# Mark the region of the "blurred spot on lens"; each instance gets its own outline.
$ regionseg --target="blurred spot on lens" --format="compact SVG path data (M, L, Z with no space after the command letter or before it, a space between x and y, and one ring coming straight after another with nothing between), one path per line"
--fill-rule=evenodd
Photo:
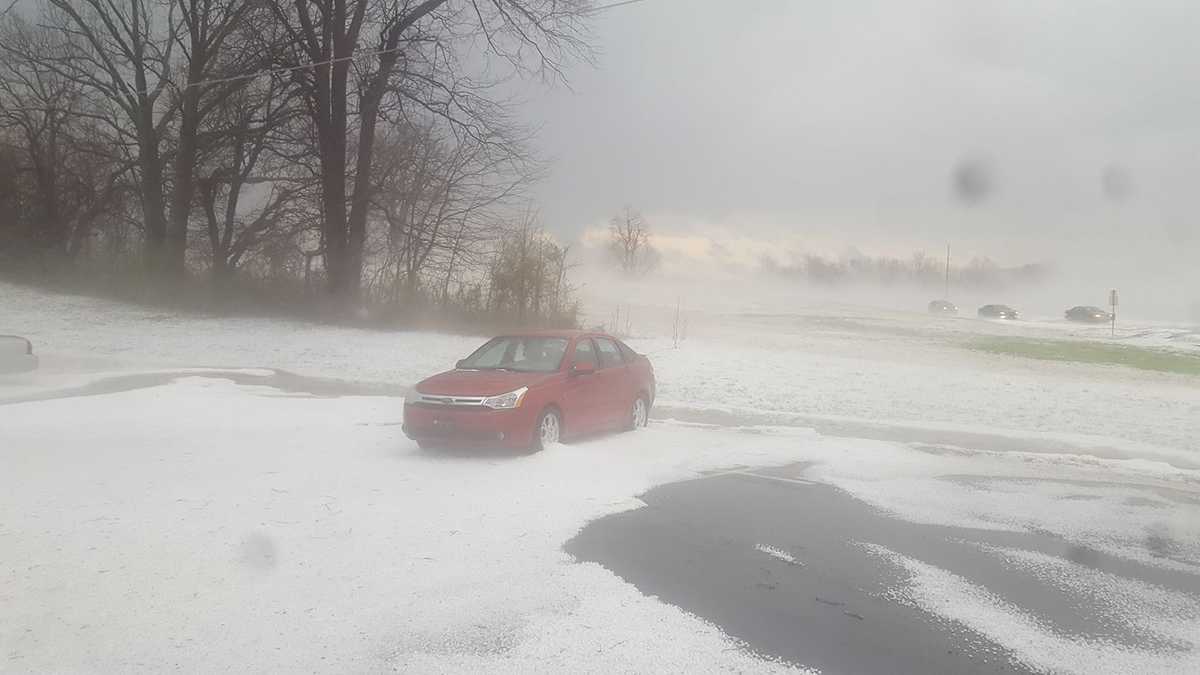
M954 166L951 176L951 185L954 196L961 202L967 205L975 205L985 200L995 190L995 175L990 163L984 158L975 157L963 159Z
M278 557L276 546L272 538L268 534L255 532L248 535L243 539L240 545L240 561L249 567L263 571L270 571L278 564Z
M1104 194L1107 198L1115 202L1120 202L1132 197L1134 187L1131 175L1125 168L1115 165L1108 165L1103 171L1101 177L1101 187Z

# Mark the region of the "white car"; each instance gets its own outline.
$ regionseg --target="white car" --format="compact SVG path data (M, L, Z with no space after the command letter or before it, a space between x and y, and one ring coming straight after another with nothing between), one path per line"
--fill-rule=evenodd
M9 335L0 335L0 374L26 372L38 368L38 358L33 352L32 343L27 339L19 336Z

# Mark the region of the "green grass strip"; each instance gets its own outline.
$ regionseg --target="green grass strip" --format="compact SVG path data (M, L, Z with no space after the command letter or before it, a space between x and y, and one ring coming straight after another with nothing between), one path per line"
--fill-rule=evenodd
M1194 375L1200 375L1200 356L1153 348L1095 342L997 337L977 340L968 344L970 348L986 352L1043 360L1116 365L1146 370Z

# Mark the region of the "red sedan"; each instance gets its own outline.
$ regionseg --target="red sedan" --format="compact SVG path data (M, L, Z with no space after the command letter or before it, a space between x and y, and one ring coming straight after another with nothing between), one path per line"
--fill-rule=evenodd
M457 364L455 369L424 379L404 400L404 433L423 447L445 444L495 445L539 450L564 438L617 429L633 429L645 425L655 394L655 377L649 360L608 334L578 331L549 331L495 337Z

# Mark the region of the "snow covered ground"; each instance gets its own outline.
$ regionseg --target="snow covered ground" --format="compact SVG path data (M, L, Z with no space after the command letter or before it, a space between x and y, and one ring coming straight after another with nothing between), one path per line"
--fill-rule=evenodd
M733 462L783 462L791 449L782 441L737 449L737 432L652 428L639 435L557 447L533 457L461 457L424 454L400 435L397 400L383 397L311 398L202 378L185 378L171 385L89 398L2 406L4 490L0 491L0 594L0 642L6 667L24 671L159 672L170 669L265 671L330 670L334 672L563 669L595 672L759 668L764 664L737 650L714 628L638 593L596 566L571 564L559 546L590 518L637 505L630 497L656 484Z
M715 627L640 593L600 567L572 563L560 547L590 519L637 505L636 495L651 487L718 469L814 462L805 477L831 483L902 519L995 529L1034 529L1166 570L1200 571L1200 387L1195 378L1116 367L1033 361L964 350L962 335L998 334L1043 336L1059 326L1004 324L837 306L779 312L692 314L681 348L672 350L662 310L634 309L632 345L653 355L663 409L773 415L771 421L728 426L659 420L645 431L563 446L529 457L424 453L400 434L400 400L393 396L313 396L233 383L203 369L238 369L251 379L272 369L400 389L466 355L482 338L421 333L387 333L264 319L202 318L0 285L0 331L30 336L44 366L37 372L0 379L0 629L0 670L127 670L540 671L756 670L779 666L738 648ZM1003 604L910 561L899 560L913 574L912 602L969 625L1026 656L1061 647L1061 639L1028 622L975 619L1011 615ZM805 428L813 419L1005 438L1009 450L823 436ZM120 374L190 370L171 383L101 395L11 403ZM1200 667L1191 649L1170 655L1125 653L1130 659L1181 672ZM1128 603L1123 620L1146 623L1164 606L1190 606L1187 599L1163 591L1164 602ZM1191 610L1174 613L1163 633L1200 635L1200 618ZM1080 672L1127 662L1063 659L1049 665ZM1081 578L1100 591L1114 580Z
M660 400L674 405L766 410L878 422L919 424L924 427L971 428L1026 436L1071 435L1085 445L1116 445L1144 452L1200 454L1200 390L1193 377L1094 365L1035 361L959 349L965 335L1045 335L1045 329L1001 322L932 318L922 314L834 306L787 313L692 314L683 347L673 350L663 308L639 308L634 312L632 346L651 354L660 379ZM37 376L9 378L0 400L53 387L75 385L105 374L181 368L277 368L305 375L404 387L451 365L483 341L482 337L361 330L269 319L188 317L78 296L61 296L0 284L0 329L32 338L43 363Z

